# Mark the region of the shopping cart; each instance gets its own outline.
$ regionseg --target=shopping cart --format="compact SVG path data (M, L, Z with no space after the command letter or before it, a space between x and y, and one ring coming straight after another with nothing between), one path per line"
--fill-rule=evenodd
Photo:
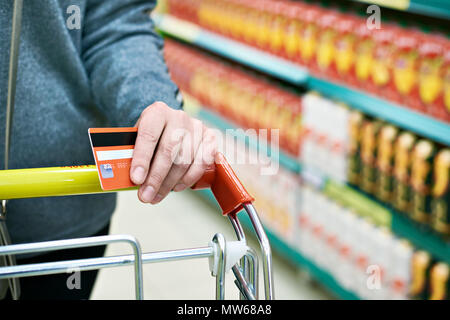
M207 171L192 189L210 188L221 207L224 215L228 217L236 233L237 241L226 241L222 234L216 234L207 246L198 248L143 253L137 239L128 235L113 235L33 243L11 245L6 223L6 201L12 199L75 195L105 192L101 189L96 166L85 166L8 170L9 155L17 73L23 0L14 0L11 40L6 117L4 170L0 170L0 197L1 201L0 220L0 296L2 286L10 288L12 297L17 300L20 296L20 287L18 281L19 277L37 276L60 273L65 273L69 270L83 271L130 265L134 265L135 293L137 299L143 299L143 264L190 259L209 258L211 274L216 278L216 299L224 299L225 272L231 269L236 279L235 282L241 293L241 299L258 299L258 282L259 266L258 257L254 250L247 246L245 234L236 214L242 209L246 211L252 223L262 250L264 282L264 298L274 299L271 253L269 242L257 213L252 204L253 199L246 191L222 155L217 155L214 167ZM16 265L15 255L103 245L120 242L130 244L134 254L23 265Z
M136 299L143 299L143 264L191 259L208 258L212 275L216 278L216 299L224 299L224 281L226 272L232 269L236 284L241 293L241 298L251 300L258 299L258 289L259 259L255 251L247 246L246 237L236 213L244 209L248 215L253 226L261 248L263 263L264 285L264 298L274 299L271 252L269 242L257 213L252 204L253 199L247 192L221 153L217 153L215 165L191 188L196 189L210 188L221 208L223 215L228 217L236 233L237 241L227 241L221 233L216 234L208 246L195 248L146 253L142 253L138 240L128 235L113 235L32 243L0 246L0 255L9 257L13 255L110 244L120 242L130 244L134 254L126 255L21 265L11 265L0 267L0 279L13 279L22 277L64 273L70 270L82 271L130 265L134 264ZM96 166L0 170L0 198L4 200L41 197L74 195L103 192L100 187ZM14 297L19 297L18 287L11 286Z

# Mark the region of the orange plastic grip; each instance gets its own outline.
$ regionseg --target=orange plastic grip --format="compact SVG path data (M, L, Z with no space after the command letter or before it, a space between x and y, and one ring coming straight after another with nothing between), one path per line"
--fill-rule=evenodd
M244 204L251 203L254 199L246 190L226 160L223 154L217 153L215 160L215 165L209 170L207 170L200 180L191 188L195 190L209 188L210 188L219 204L223 212L223 215L235 215L242 209Z

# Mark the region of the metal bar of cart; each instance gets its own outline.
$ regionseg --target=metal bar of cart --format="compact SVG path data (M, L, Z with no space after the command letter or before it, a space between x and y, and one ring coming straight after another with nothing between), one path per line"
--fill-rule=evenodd
M133 265L135 262L135 254L124 255L94 258L71 260L61 261L12 266L0 268L0 279L27 277L63 273L71 269L78 269L81 271L86 271L99 269ZM207 258L213 257L214 252L212 247L200 247L198 248L184 249L144 253L142 255L142 264L169 262L174 261Z
M130 244L133 249L134 255L135 287L136 299L141 300L143 299L143 287L142 264L142 254L140 245L136 238L129 235L110 235L108 236L90 237L73 239L50 241L33 243L10 245L0 247L0 255L11 255L49 251L93 246L104 245L111 243L123 242ZM19 268L21 266L14 266L10 267L5 267L0 269L9 268Z

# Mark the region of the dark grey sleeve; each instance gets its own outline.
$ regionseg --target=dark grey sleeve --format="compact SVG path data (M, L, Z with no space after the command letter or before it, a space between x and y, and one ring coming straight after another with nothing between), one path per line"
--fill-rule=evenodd
M121 126L133 126L144 108L156 101L163 101L171 107L177 109L181 108L181 101L178 89L171 80L162 53L163 41L154 28L154 24L148 14L155 6L155 0L122 0L118 1L88 0L86 9L83 34L82 53L85 66L90 79L92 94L97 105L101 107L109 116L114 125Z

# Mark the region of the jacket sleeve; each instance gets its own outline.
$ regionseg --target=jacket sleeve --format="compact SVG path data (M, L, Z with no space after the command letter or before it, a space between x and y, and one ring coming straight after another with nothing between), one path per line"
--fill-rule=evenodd
M148 13L154 8L156 0L122 0L118 1L88 0L84 17L82 43L82 57L90 80L90 84L94 101L107 115L114 125L123 126L133 126L143 109L154 102L163 101L171 107L177 109L181 108L181 99L176 86L171 80L162 54L163 40L155 31L154 24Z

